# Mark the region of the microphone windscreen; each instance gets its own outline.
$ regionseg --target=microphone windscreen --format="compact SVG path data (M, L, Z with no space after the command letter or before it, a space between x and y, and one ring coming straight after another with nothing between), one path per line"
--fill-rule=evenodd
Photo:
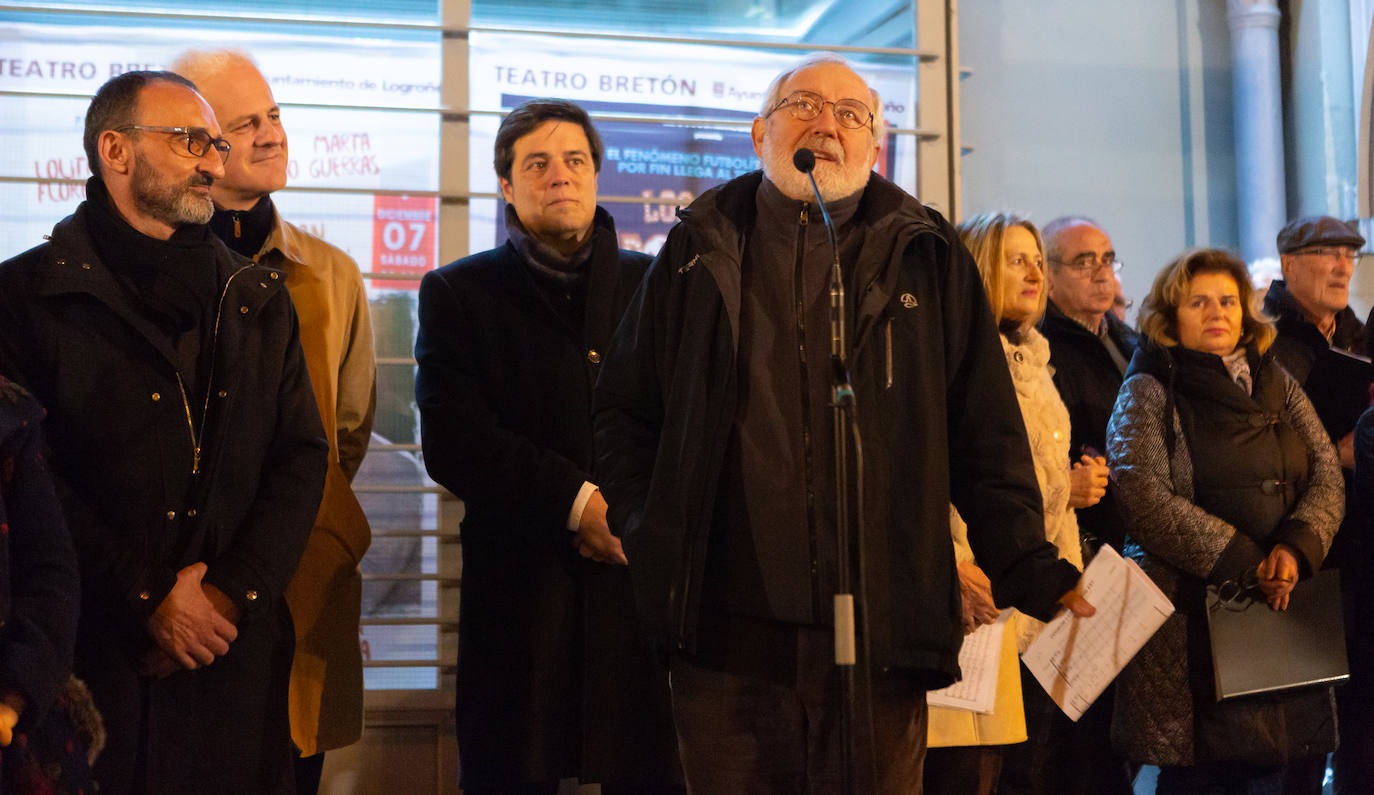
M793 159L793 163L796 169L803 173L810 173L813 169L815 165L815 156L813 151L808 148L800 148L794 154Z

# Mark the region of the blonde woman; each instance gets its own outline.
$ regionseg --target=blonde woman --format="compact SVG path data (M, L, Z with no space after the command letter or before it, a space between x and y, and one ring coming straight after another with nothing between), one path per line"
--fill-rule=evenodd
M1046 538L1058 548L1060 557L1082 568L1078 529L1073 509L1094 505L1105 493L1107 470L1104 459L1086 457L1069 467L1069 415L1050 378L1048 343L1034 327L1047 307L1042 243L1035 225L1012 214L976 215L957 227L961 239L975 258L995 317L1030 443L1043 500ZM991 793L997 789L1005 745L1026 741L1027 734L1017 657L1038 633L1041 623L1018 612L1004 637L994 712L986 715L959 710L931 708L924 784L927 792ZM967 541L965 524L951 507L951 527L958 564L966 633L996 620L999 612L993 603L988 579L976 562Z

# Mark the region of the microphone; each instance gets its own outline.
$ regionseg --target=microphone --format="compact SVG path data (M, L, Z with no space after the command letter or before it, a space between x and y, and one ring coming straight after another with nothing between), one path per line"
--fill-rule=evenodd
M808 177L827 232L832 251L830 288L831 366L831 403L833 424L836 485L835 523L838 566L836 588L832 603L834 626L834 661L840 673L844 698L839 729L843 770L842 792L853 792L852 729L859 697L855 689L854 671L859 662L857 637L865 637L864 670L870 665L866 631L858 630L858 622L867 622L867 603L864 582L864 498L862 440L856 414L856 399L847 369L846 312L843 279L835 230L814 177L815 153L807 147L794 151L793 166ZM851 485L855 486L858 559L852 562L849 550L850 505ZM861 611L856 615L850 572L853 562L858 563ZM856 456L852 485L848 456L850 432Z
M845 367L847 355L846 344L846 327L847 323L844 290L835 229L822 199L813 173L816 162L815 153L804 146L793 153L793 165L798 171L807 175L812 186L816 204L819 208L832 250L832 260L830 294L831 354L833 364L836 371L834 378L838 392L837 399L853 399Z

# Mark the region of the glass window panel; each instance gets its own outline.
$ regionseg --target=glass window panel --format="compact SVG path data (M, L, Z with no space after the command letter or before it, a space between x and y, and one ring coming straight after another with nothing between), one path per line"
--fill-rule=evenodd
M472 24L480 26L608 32L629 35L659 35L690 38L765 41L785 43L812 42L819 44L873 47L911 47L914 40L914 12L911 3L893 2L814 0L692 0L670 3L645 3L640 0L584 0L575 4L550 0L472 0L471 9Z
M621 41L609 49L603 40L535 34L473 32L470 37L470 101L477 110L508 110L533 97L554 96L576 101L595 116L615 118L596 121L606 150L597 188L604 204L615 218L622 246L655 254L675 219L674 206L685 205L707 188L759 167L750 135L750 123L758 114L773 76L797 61L801 53L699 44ZM915 85L910 56L855 60L857 68L882 97L888 126L909 129L915 122ZM483 115L472 119L469 143L470 182L473 193L494 193L500 190L490 162L499 118ZM908 135L887 135L876 169L910 191L915 190L915 138ZM470 218L472 248L477 251L505 239L504 221L496 202L473 201ZM609 197L654 199L643 204L603 201Z
M431 625L407 626L369 626L361 627L360 635L365 662L400 661L421 661L437 659L439 646L437 626ZM365 687L369 689L433 689L437 687L437 669L433 667L381 667L371 666L364 669Z
M363 20L380 23L396 22L433 23L438 20L440 0L387 0L383 4L370 0L292 0L288 3L271 0L229 0L212 7L188 8L187 4L178 0L126 0L122 2L92 3L81 0L38 0L27 4L36 7L58 9L133 11L215 15L230 13L243 16L277 17L328 20Z
M130 18L94 15L28 14L0 9L0 37L7 42L5 57L0 60L0 90L44 92L91 95L111 76L134 69L161 69L189 46L235 48L251 53L270 82L278 102L395 107L439 107L439 31L374 30L298 24Z

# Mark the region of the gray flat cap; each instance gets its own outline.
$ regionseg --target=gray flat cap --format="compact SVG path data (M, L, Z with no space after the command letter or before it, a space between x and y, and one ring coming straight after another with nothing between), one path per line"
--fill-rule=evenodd
M1277 234L1277 247L1280 254L1288 254L1305 247L1316 245L1333 245L1350 246L1360 250L1367 242L1355 229L1338 219L1327 216L1308 216L1291 221Z

